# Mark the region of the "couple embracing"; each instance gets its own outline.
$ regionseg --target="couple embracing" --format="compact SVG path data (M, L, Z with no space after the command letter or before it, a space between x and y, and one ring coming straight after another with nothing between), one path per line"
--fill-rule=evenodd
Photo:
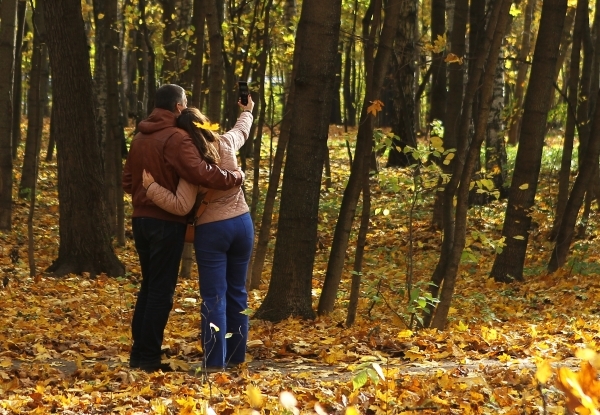
M211 123L198 109L188 107L184 89L177 85L162 85L156 92L155 108L148 118L138 124L138 132L132 142L123 173L122 182L124 191L132 195L133 210L132 225L135 246L141 263L142 281L132 320L132 344L129 366L149 372L170 370L169 366L161 363L161 347L165 328L172 305L185 236L187 217L197 202L208 193L210 198L207 208L197 222L194 243L200 281L201 309L201 339L204 356L202 370L209 372L244 363L248 331L248 317L240 313L247 308L246 275L253 244L253 227L241 187L244 177L237 164L236 153L248 138L253 119L252 112L254 104L249 95L247 105L238 103L242 111L234 127L221 137L206 127Z

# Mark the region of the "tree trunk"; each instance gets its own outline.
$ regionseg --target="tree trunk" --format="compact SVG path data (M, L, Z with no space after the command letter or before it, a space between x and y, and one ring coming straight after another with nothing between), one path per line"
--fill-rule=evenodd
M107 30L104 56L106 64L106 83L107 97L106 102L107 132L104 159L105 183L107 190L107 203L112 234L116 239L119 246L125 246L125 219L123 201L123 195L121 183L122 167L122 158L121 145L125 140L123 125L121 124L119 86L119 34L117 27L118 4L117 0L105 0L106 8L105 22Z
M521 36L518 58L516 63L517 69L517 73L512 112L509 122L508 144L517 145L521 124L521 120L523 99L527 74L530 64L527 62L531 49L532 30L531 29L536 0L526 0L523 29Z
M205 0L194 0L193 5L193 11L192 24L195 28L192 40L194 53L191 60L190 71L192 74L192 96L190 101L192 106L200 109L200 99L202 91L203 55L204 57L204 29L206 18L206 11L204 6Z
M209 41L210 67L209 96L207 116L213 122L220 122L221 118L221 110L223 86L224 68L224 64L222 52L223 44L223 37L221 31L221 26L218 15L217 9L217 2L221 0L206 0L207 5L206 14L206 18L208 29Z
M545 0L542 7L542 13L534 55L530 79L524 104L524 113L519 145L502 234L505 238L506 245L501 253L496 256L491 273L496 281L509 282L516 280L523 281L523 270L531 220L530 211L533 206L538 182L547 117L553 92L554 74L567 7L567 0Z
M25 16L26 14L27 4L26 0L18 0L17 23L17 33L15 54L13 92L13 114L12 137L12 155L13 161L17 156L17 149L21 141L21 136L22 94L23 96L22 89L23 82L22 75L22 63L23 57L21 51L22 51L24 30L26 21Z
M355 41L358 7L358 0L355 0L353 12L353 20L351 33L346 42L345 47L343 83L344 113L344 119L345 131L347 131L347 127L354 127L356 124L356 113L355 98L356 94L352 86L351 78L355 64L354 55Z
M470 141L467 139L472 121L473 108L475 104L475 97L480 87L480 81L483 75L486 59L492 54L486 52L490 47L502 6L502 1L497 1L488 20L487 33L478 49L475 62L469 65L468 81L465 90L457 138L457 148L452 175L444 190L443 213L444 231L440 257L431 279L430 292L433 298L437 299L445 277L453 275L450 267L453 256L453 249L457 239L460 243L460 235L456 239L455 234L456 220L463 217L454 211L454 199L459 185L462 181L467 157L472 157L477 160L479 154L470 154L469 149ZM429 304L422 323L426 327L430 325L434 316L434 306ZM453 289L453 282L450 281L447 289ZM470 185L471 177L467 176L466 183ZM489 58L491 62L497 62L496 59Z
M471 178L477 167L480 156L481 146L485 139L487 124L494 87L494 82L500 49L509 19L512 0L496 0L493 5L485 32L485 39L478 44L474 71L483 73L483 77L477 75L476 78L482 78L478 113L479 117L475 126L474 135L467 154L461 153L456 156L462 159L456 161L452 181L456 176L460 176L460 183L458 187L455 218L454 239L449 257L445 261L442 273L443 285L441 289L440 301L437 306L430 326L441 331L445 327L454 291L461 256L465 245L467 225L468 200ZM450 185L446 188L452 189ZM450 204L447 198L446 203Z
M465 72L468 67L467 63L451 63L447 65L448 73L448 92L444 127L443 146L445 150L456 149L458 145L457 141L461 110L464 93L464 76ZM466 52L466 32L469 13L469 5L468 0L456 0L454 7L452 27L450 43L450 52L463 59ZM441 179L435 197L432 224L435 229L442 229L444 225L443 220L444 204L443 183ZM440 163L443 173L448 175L452 173L454 163L451 160L449 164Z
M53 103L58 147L59 213L60 244L58 257L47 270L58 275L89 272L92 277L102 272L112 276L124 275L124 268L114 253L110 240L103 187L104 183L100 153L95 126L94 106L88 48L81 11L81 3L77 0L48 0L44 7L49 53L53 76Z
M16 30L17 16L17 0L3 0L0 4L0 127L0 230L11 230L13 173L12 152L12 144L13 102L12 98L13 78L13 73L15 57Z
M28 95L28 123L25 152L24 156L21 179L19 187L19 197L29 199L31 191L34 189L37 178L37 174L42 135L44 111L47 100L48 78L48 60L45 33L45 25L43 17L43 0L38 0L34 14L34 31L33 48L31 61L30 80Z
M576 129L578 104L580 103L580 73L581 51L584 29L589 26L588 0L578 0L573 35L573 42L571 48L571 58L570 58L568 87L566 123L563 142L563 148L559 176L558 193L553 227L550 234L550 240L555 240L566 205L569 195L569 189L571 178L571 166L575 135ZM585 146L579 148L583 150Z
M414 38L417 8L417 2L413 0L401 1L400 17L394 45L394 54L392 62L394 86L393 91L393 129L394 137L388 154L387 167L406 167L415 163L414 157L409 153L405 153L404 149L408 146L417 148L414 125L415 101L414 95L415 69L417 57L414 45L416 43Z
M503 122L505 81L504 76L504 56L502 56L496 67L496 71L491 109L489 114L486 135L485 155L487 176L493 181L494 185L495 193L484 193L486 203L492 200L505 198L508 192L505 188L507 173L507 156L504 135Z
M154 102L156 90L156 80L155 65L156 57L150 37L150 31L146 23L146 0L138 0L138 8L140 12L140 29L143 41L143 50L148 54L142 62L143 66L144 79L145 83L145 95L142 107L145 109L144 114L142 114L142 118L144 118L151 113L154 108Z
M598 158L600 151L600 105L596 104L595 113L592 128L592 133L586 153L578 175L576 179L565 209L556 240L555 244L548 267L548 271L552 273L565 264L574 232L576 220L583 201L585 193L589 186L590 182L597 173L598 165ZM600 90L598 94L600 97Z
M323 315L333 311L342 274L352 225L358 201L364 182L365 170L369 171L373 142L374 116L366 112L371 103L380 98L381 90L388 65L399 20L401 1L395 0L389 2L387 7L376 56L375 51L376 33L380 24L381 4L375 3L374 12L374 17L365 51L366 87L366 93L362 108L354 160L352 164L350 176L344 194L335 230L323 288L318 307L318 314Z
M447 94L446 77L446 65L443 52L432 53L432 75L429 122L439 120L445 124L445 114ZM436 41L438 36L446 36L445 12L445 0L431 0L431 38L432 42Z
M280 216L270 286L267 294L255 317L263 320L279 321L292 315L313 319L312 298L312 287L313 267L316 249L319 201L324 157L329 127L328 123L335 81L335 64L340 30L341 2L337 0L306 0L303 5L297 33L294 53L295 75L294 79L295 101L293 108L288 108L293 120L290 133L289 148L282 187Z

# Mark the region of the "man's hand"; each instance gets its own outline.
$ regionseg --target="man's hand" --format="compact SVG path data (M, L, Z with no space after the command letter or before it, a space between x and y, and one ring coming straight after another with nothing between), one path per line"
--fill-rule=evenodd
M243 183L245 179L245 174L243 171L239 166L234 172L235 175L237 180L236 181L236 185L239 185L241 186ZM239 180L239 184L238 184L238 180Z

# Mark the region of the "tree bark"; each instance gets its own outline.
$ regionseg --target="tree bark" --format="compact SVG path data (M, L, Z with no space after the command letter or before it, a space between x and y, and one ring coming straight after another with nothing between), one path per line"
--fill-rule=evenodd
M579 96L580 90L580 71L581 53L584 28L589 26L588 0L578 0L573 35L573 42L571 46L571 54L569 68L569 72L566 121L563 143L563 147L559 177L558 191L554 221L550 236L550 240L554 241L558 232L567 202L569 195L569 188L571 180L571 168L572 156L574 145L577 119L577 110L581 101ZM579 148L582 150L585 146Z
M445 114L447 94L446 78L446 64L443 51L438 53L432 53L432 75L429 122L439 120L445 124ZM431 38L432 42L436 41L439 36L446 36L445 9L445 0L431 0Z
M107 97L106 101L107 131L104 158L105 184L107 191L107 203L112 234L116 239L119 246L125 246L125 219L123 201L123 193L121 184L122 166L122 144L125 140L123 125L121 124L119 86L119 33L117 29L118 5L117 0L105 0L106 8L105 22L107 31L104 56L106 64L106 85Z
M509 119L509 124L508 143L512 145L517 145L521 124L522 106L526 80L529 67L528 59L531 49L532 30L531 29L536 0L526 0L526 4L524 12L524 17L523 30L521 34L520 46L519 50L518 59L516 63L517 69L517 73L515 89L513 101L513 108L511 116Z
M388 154L387 167L408 167L416 162L410 153L405 153L404 149L408 146L417 148L414 122L415 106L415 69L417 57L415 47L416 42L414 38L417 8L417 2L413 0L402 1L398 28L395 35L394 54L392 58L393 94L393 119L392 130L394 134L391 147Z
M502 120L503 120L505 80L504 75L505 70L504 65L504 55L497 64L494 85L493 96L486 134L485 155L487 177L493 181L495 190L494 193L489 192L484 194L486 203L492 200L505 198L508 192L505 188L507 173L507 155L503 131L505 131Z
M447 65L448 75L448 93L444 126L443 146L445 150L456 149L462 102L464 95L464 74L469 65L465 64L451 63ZM450 48L450 52L463 59L466 52L466 32L469 13L469 4L468 0L456 0L454 7ZM444 225L443 220L444 205L443 182L441 179L435 197L432 224L435 229L442 229ZM453 165L453 161L447 164L440 163L443 173L448 175L452 173Z
M48 68L48 58L45 35L45 24L42 11L44 6L43 0L38 0L34 12L34 34L30 76L30 82L28 94L28 122L25 151L23 163L21 179L19 187L19 197L28 199L35 186L37 174L42 135L44 112L47 101L47 94L49 77Z
M255 318L273 321L279 321L292 315L313 319L312 298L312 279L317 237L318 212L323 164L329 126L329 117L335 79L335 64L340 30L341 4L340 0L306 0L303 5L295 43L294 62L297 67L294 78L295 100L293 108L289 108L293 122L290 133L289 146L282 187L280 216L270 286L264 301L256 313Z
M445 327L454 291L461 256L465 245L467 225L468 201L471 178L479 162L481 146L485 139L488 118L492 99L500 49L509 19L512 0L496 0L492 8L485 33L485 38L477 47L475 72L483 72L478 113L479 117L476 124L473 139L469 146L465 161L457 160L453 176L460 176L460 183L458 187L455 218L454 241L443 271L443 285L441 289L440 301L437 306L430 326L441 331ZM458 154L458 157L463 158L465 154Z
M373 142L374 116L366 111L372 102L380 98L381 90L388 65L392 52L393 44L399 21L401 1L397 0L391 0L387 6L376 55L375 51L376 33L380 24L381 2L374 7L374 17L368 42L365 48L366 87L365 96L362 108L354 160L352 164L350 176L344 194L334 233L324 284L318 307L318 314L323 315L333 311L342 274L352 225L358 201L364 182L365 170L369 171Z
M472 156L476 161L478 155L469 153L469 147L470 143L467 139L472 121L473 108L475 104L475 97L480 87L480 81L483 75L486 59L492 54L487 52L490 47L502 6L502 2L497 0L488 20L487 33L478 49L475 61L469 67L468 81L465 90L458 133L458 147L456 153L453 172L444 190L444 216L443 220L444 230L440 257L431 279L430 292L433 298L438 298L445 276L452 276L450 267L452 262L455 243L460 241L461 236L455 237L457 220L463 217L454 211L454 200L457 190L462 182L467 158ZM433 304L429 304L422 324L426 327L431 324L435 309ZM450 281L446 289L453 289L453 281ZM466 183L470 184L471 176L466 176ZM497 62L496 58L490 61Z
M200 108L200 99L202 91L203 56L204 54L204 29L206 18L206 13L204 5L205 0L194 0L193 5L193 12L192 23L195 28L193 38L193 46L194 52L191 60L190 71L192 74L192 90L191 105L197 108Z
M11 230L13 173L12 150L12 143L13 103L12 94L15 54L17 11L17 0L3 0L0 6L0 18L1 22L0 29L0 230Z
M206 12L206 18L209 38L210 72L208 107L207 116L213 122L221 122L221 109L223 88L224 70L224 64L222 52L223 44L223 37L221 31L221 25L218 17L217 6L217 0L206 0L207 7Z
M598 165L598 159L600 151L600 105L596 105L592 128L592 133L586 153L578 175L576 179L565 209L556 240L555 244L548 267L548 271L552 273L565 264L574 232L576 220L590 182L597 173ZM597 97L600 97L600 90Z
M524 104L523 121L513 176L502 234L506 244L502 252L496 256L491 273L496 281L509 282L516 280L523 281L523 270L531 220L530 211L533 206L538 182L547 117L552 99L554 75L567 7L567 0L545 0L542 7L542 13L527 92Z
M23 83L22 76L22 51L24 31L26 21L25 17L27 8L27 0L18 0L17 21L17 32L14 69L13 96L13 115L12 138L12 155L13 161L17 156L17 149L21 141L21 137L22 93L22 87Z
M116 256L111 246L105 205L103 172L96 130L91 76L87 42L81 11L81 3L77 0L47 0L44 7L49 53L53 76L53 102L58 148L59 207L59 227L60 243L58 257L47 270L58 275L89 272L92 277L102 272L112 276L122 275L125 269Z

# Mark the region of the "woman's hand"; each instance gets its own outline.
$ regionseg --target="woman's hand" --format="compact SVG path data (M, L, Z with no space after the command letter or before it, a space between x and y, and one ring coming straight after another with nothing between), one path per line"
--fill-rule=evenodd
M143 180L143 187L147 190L150 185L155 182L153 176L144 169L143 172L142 178Z
M248 94L248 101L247 105L243 105L241 102L241 97L238 101L238 104L242 110L252 112L254 107L254 103L250 94Z

